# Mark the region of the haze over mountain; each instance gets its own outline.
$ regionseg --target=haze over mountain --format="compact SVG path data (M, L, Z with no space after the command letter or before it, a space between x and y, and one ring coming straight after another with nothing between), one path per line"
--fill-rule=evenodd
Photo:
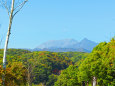
M98 43L92 41L87 39L88 38L85 38L79 42L77 40L71 39L57 40L51 40L44 43L35 48L34 51L45 51L60 52L66 52L71 51L86 52L91 52L91 51Z

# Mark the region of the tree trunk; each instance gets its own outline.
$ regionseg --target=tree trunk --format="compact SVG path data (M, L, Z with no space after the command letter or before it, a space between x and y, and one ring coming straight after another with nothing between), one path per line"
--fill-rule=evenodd
M13 18L14 4L15 0L12 0L11 11L10 13L9 24L8 30L5 43L3 57L3 68L5 71L6 67L6 57L8 45L10 34L12 23ZM4 84L5 80L5 77L4 76L6 75L3 75L3 86L5 86L5 82Z
M27 76L28 80L27 78L28 86L32 86L32 84L31 80L32 82L31 77L31 68L29 64L28 67L28 71L27 69L28 73L28 78Z
M93 80L93 86L96 86L96 77L94 75Z
M82 81L82 86L85 86L85 81Z
M13 17L14 5L15 0L12 0L12 4L10 16L9 23L8 31L7 34L5 44L3 57L3 68L6 69L6 57L8 45L10 34L12 23Z
M32 86L30 84L30 74L28 69L28 86Z
M88 80L87 82L87 86L88 86Z

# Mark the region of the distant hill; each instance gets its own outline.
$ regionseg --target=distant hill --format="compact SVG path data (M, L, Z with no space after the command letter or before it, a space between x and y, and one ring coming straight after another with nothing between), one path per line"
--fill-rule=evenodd
M87 39L88 38L85 38L79 42L77 40L71 39L58 40L54 40L48 41L44 43L33 49L33 51L45 51L60 52L67 52L71 51L86 52L91 52L92 50L98 43L92 41Z

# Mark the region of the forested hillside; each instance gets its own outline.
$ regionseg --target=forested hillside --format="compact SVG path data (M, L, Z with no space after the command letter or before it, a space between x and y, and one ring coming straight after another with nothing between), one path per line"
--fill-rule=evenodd
M66 53L59 52L61 53L51 52L46 51L32 52L27 50L19 49L8 49L7 60L7 68L5 72L6 72L6 81L7 86L10 86L11 84L16 85L22 85L22 86L27 84L32 85L32 84L34 85L43 84L49 86L53 86L55 81L56 81L58 76L60 75L61 71L65 69L70 65L76 64L74 63L81 60L79 59L84 59L88 53L76 52L64 52ZM1 77L0 79L2 85L2 75L4 72L2 68L3 50L2 48L0 51L0 66L1 64L0 76Z
M115 0L44 0L0 0L0 86L115 86L115 36L115 20ZM113 38L110 40L111 36Z
M55 82L55 86L82 86L80 85L86 86L84 85L91 86L115 86L115 39L113 38L110 42L106 43L108 42L103 42L96 46L86 59L80 63L82 64L76 65L72 65L67 68L68 69L63 70L59 76L57 81Z
M40 86L78 86L84 85L91 86L96 83L97 86L115 86L115 40L114 38L109 42L103 42L99 44L95 47L91 53L77 52L58 52L38 51L32 52L27 50L19 49L8 49L7 62L7 69L4 71L2 68L2 61L3 51L1 48L0 53L0 82L2 85L2 77L5 72L6 86L16 86L16 85L20 86L24 86L28 85L33 86L35 85Z

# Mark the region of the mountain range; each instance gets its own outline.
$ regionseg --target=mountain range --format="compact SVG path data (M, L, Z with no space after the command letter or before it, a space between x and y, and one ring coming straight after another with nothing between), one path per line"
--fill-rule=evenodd
M67 52L72 51L72 52L76 51L81 52L91 52L92 50L98 43L95 42L87 39L88 38L85 38L79 42L77 40L71 39L57 40L51 40L44 43L33 49L33 51L44 51L59 52Z

